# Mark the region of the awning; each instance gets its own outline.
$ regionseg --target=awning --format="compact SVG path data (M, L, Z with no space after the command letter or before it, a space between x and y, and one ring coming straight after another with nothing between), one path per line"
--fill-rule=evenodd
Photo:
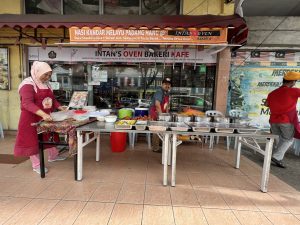
M146 15L148 16L130 15L86 15L82 16L74 15L53 15L49 14L45 15L34 15L0 14L0 28L8 27L13 28L19 27L24 28L69 28L75 26L80 28L83 27L99 27L103 28L107 27L128 29L133 27L138 29L146 26L149 29L158 28L162 29L169 28L229 28L228 33L228 44L244 44L247 38L248 30L247 26L243 18L238 15L222 16L207 15L201 16L178 15L172 16Z

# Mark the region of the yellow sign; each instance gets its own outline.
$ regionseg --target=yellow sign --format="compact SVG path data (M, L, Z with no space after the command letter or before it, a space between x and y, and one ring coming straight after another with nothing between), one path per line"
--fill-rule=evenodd
M227 28L205 28L197 29L193 28L187 29L174 29L170 30L164 29L165 30L155 29L151 30L143 29L122 29L102 28L98 27L92 28L87 27L79 28L75 27L71 27L69 30L70 38L70 42L79 42L83 43L86 42L97 43L136 44L180 44L216 44L227 43Z

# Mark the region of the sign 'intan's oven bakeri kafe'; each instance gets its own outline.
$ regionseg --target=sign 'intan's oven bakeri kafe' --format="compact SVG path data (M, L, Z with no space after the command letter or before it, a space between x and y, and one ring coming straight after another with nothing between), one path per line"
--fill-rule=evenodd
M70 40L71 43L78 42L109 43L132 44L136 43L141 44L187 44L191 45L204 44L216 44L227 43L227 28L205 28L197 29L193 28L185 29L173 29L169 30L165 29L154 29L150 30L146 29L120 29L104 28L97 27L93 28L85 27L82 28L74 27L69 28Z

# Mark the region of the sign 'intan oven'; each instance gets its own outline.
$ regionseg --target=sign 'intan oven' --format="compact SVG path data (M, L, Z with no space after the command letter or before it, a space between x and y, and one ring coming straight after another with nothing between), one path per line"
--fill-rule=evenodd
M92 28L86 27L80 28L74 27L69 28L70 40L71 43L85 43L83 42L92 43L98 43L121 44L184 44L188 45L207 44L216 44L227 43L227 28L208 28L194 29L196 28L169 30L171 29L155 29L151 30L143 29L122 29L102 28L98 27Z

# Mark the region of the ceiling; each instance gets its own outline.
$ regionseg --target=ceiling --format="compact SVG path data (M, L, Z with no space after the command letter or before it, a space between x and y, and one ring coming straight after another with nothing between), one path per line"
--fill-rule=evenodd
M244 0L243 4L242 5L244 16L300 16L300 0Z

